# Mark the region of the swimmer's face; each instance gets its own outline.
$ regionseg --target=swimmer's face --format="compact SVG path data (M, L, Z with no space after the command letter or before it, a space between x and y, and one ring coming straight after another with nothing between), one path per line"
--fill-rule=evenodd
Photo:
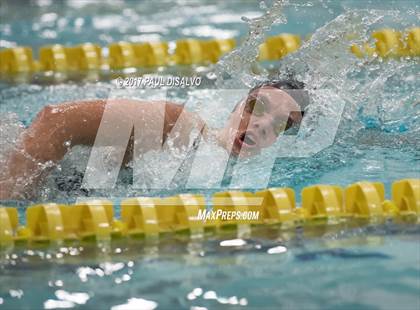
M295 100L288 94L284 91L271 86L264 86L251 92L246 99L241 102L232 113L228 121L225 140L228 144L228 150L231 145L231 152L235 155L241 157L247 157L259 154L262 149L270 146L275 143L279 135L292 124L296 124L300 122L302 118L301 109Z

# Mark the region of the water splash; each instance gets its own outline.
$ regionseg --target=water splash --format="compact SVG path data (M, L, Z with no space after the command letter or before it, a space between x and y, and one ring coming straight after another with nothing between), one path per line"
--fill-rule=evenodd
M285 159L276 162L272 176L272 182L277 186L298 186L312 179L316 180L328 170L350 165L360 160L364 163L365 150L371 148L377 159L365 164L372 168L381 162L385 155L391 164L398 148L405 147L409 153L415 154L419 144L420 118L420 109L418 91L420 83L415 77L420 65L416 59L358 59L348 49L353 44L360 44L368 41L373 30L382 28L384 22L398 24L397 28L404 29L412 27L416 18L416 12L409 13L396 11L366 10L349 10L319 29L303 45L298 52L291 54L280 61L276 78L283 79L292 77L305 83L311 97L311 103L307 110L306 125L299 133L296 145L292 146L307 150L320 141L315 141L312 134L322 120L335 118L339 120L339 126L333 146L314 156L303 159ZM259 183L258 179L271 167L269 157L277 150L271 149L251 161L245 161L239 164L233 173L237 188L250 188ZM242 60L234 51L227 59L227 70L237 69L236 76L242 78L236 85L247 81L265 80L265 75L250 75L246 68L250 58ZM378 170L373 175L367 166L362 173L365 178L380 179L386 176ZM318 139L326 139L334 133L333 128L327 128ZM245 55L255 55L258 51L257 45L251 53L248 46L241 48L246 50ZM344 112L337 110L336 103L344 100ZM364 129L375 129L375 134L370 134ZM251 34L247 41L252 41L252 35L258 38L257 34ZM393 164L396 173L399 165ZM225 58L219 63L225 65ZM418 174L414 168L413 175Z
M418 114L416 104L419 100L416 90L419 86L419 82L414 77L419 68L419 62L414 59L383 60L378 58L370 59L360 59L349 53L349 47L353 44L359 44L370 41L370 36L373 30L381 27L385 21L391 21L398 24L397 28L406 29L412 26L415 19L415 12L408 16L405 12L393 11L366 10L351 10L341 15L316 31L310 39L304 43L300 50L282 59L278 72L278 78L286 78L292 73L295 78L305 83L309 91L313 94L320 89L337 94L346 102L346 106L338 135L342 140L349 139L360 129L366 127L359 113L363 113L378 119L379 128L384 129L394 121L401 122L401 117L409 115L409 124ZM322 101L311 105L308 109L327 108L326 102ZM410 129L417 130L418 124Z
M312 157L303 159L285 159L276 162L269 186L290 186L297 190L306 185L317 182L323 177L330 181L332 177L326 178L328 172L335 171L334 183L343 182L337 170L344 167L351 167L360 163L367 167L358 169L350 168L341 173L348 181L366 178L378 180L387 180L414 175L417 171L408 168L417 166L420 131L420 109L418 93L420 82L416 77L419 70L419 62L413 59L403 59L382 61L378 59L358 59L348 52L350 44L368 41L372 30L391 22L394 28L406 29L412 26L417 13L373 10L349 10L316 31L300 50L279 61L278 78L288 77L291 72L298 79L305 82L312 98L309 112L331 118L337 117L333 98L344 100L346 104L334 146ZM43 105L86 98L107 98L112 92L112 97L125 97L149 99L142 90L126 90L120 93L115 92L111 83L101 83L79 85L69 84L46 86L22 85L0 91L0 99L9 111L17 111L21 119L30 120ZM248 36L240 47L224 57L217 65L215 71L219 78L217 82L218 86L240 88L252 86L267 77L266 72L258 73L253 69L258 53L258 47L271 27L278 22L286 22L281 10L288 2L276 1L267 9L265 14L255 19L246 20L250 27ZM85 192L80 189L81 177L85 170L90 148L84 147L72 150L49 177L37 197L36 201L73 201L75 197L88 196L114 197L135 196L148 193L139 191L128 182L120 182L113 190ZM259 179L270 166L273 149L268 149L262 155L240 163L233 175L238 188L255 188L262 183ZM151 187L164 176L165 170L169 171L182 157L179 153L163 153L159 155L150 153L150 161L145 172L151 181L146 187ZM5 152L23 128L17 119L6 115L1 121L0 129L2 136L7 136L7 140L0 141L0 163L4 164ZM212 98L210 110L206 110L208 119L217 121L213 125L223 125L218 123L221 112L230 112L225 102L217 103L211 93L206 92L200 97L189 94L190 100L198 104ZM198 160L205 167L221 156L219 150L208 146L203 154L198 154ZM192 176L193 182L204 189L218 185L201 173ZM308 118L308 130L301 134L302 146L311 143L311 128L315 128L317 120ZM167 195L177 192L163 189L160 194ZM320 89L331 95L321 96L316 92ZM366 128L374 130L373 133L366 133ZM122 180L130 178L122 174ZM213 171L222 167L212 167ZM173 98L180 101L184 98Z
M259 50L259 45L263 43L267 33L274 24L286 23L287 19L281 12L284 4L288 1L276 0L268 9L264 2L261 2L261 8L266 10L264 14L255 18L242 17L242 20L248 24L249 30L247 35L241 45L225 56L219 61L215 67L215 73L217 77L216 84L217 88L240 88L252 86L256 80L264 78L262 75L254 73Z

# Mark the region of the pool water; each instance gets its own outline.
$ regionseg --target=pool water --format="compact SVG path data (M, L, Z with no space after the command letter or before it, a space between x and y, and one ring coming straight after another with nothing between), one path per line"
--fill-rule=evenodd
M420 309L420 233L418 225L385 224L366 227L332 227L325 233L314 228L281 231L276 227L255 229L250 236L242 236L233 231L198 239L180 235L162 237L158 240L133 240L108 244L83 243L70 245L37 245L26 249L22 246L0 252L0 309L24 308L149 309L279 308L292 309ZM90 152L88 147L74 147L50 175L32 202L56 202L73 203L78 198L103 197L117 201L123 197L147 195L171 195L188 192L201 193L209 199L214 192L228 189L255 190L267 187L292 187L300 201L300 190L306 186L320 183L346 186L360 180L384 182L388 194L392 182L400 178L420 178L420 107L418 93L420 87L418 59L362 61L348 53L349 34L359 33L361 40L367 40L370 31L386 26L401 30L418 25L418 4L413 1L372 1L367 4L360 1L312 1L287 4L283 12L288 22L271 25L265 34L273 35L283 31L303 35L314 34L300 51L275 63L263 64L267 74L281 76L292 69L296 77L308 85L312 100L305 128L298 134L294 145L286 148L280 142L256 157L236 163L228 183L211 177L226 168L216 161L224 152L213 145L203 145L204 153L198 154L197 163L212 168L192 175L192 184L152 190L138 188L131 183L131 171L123 171L115 189L85 191L80 186ZM2 1L0 5L0 48L28 45L34 48L51 43L74 44L89 42L105 45L120 40L136 41L175 40L186 37L205 38L246 37L248 26L240 16L258 17L264 9L252 1L206 1L150 2L120 1L103 3L92 1L38 1L24 7L15 1ZM0 82L0 163L4 163L6 153L22 130L45 105L86 98L126 97L140 99L153 99L156 94L140 89L116 89L114 81L99 78L44 84L42 80L31 83ZM198 113L212 126L221 126L239 97L233 97L227 102L216 97L218 81L209 73L223 71L236 78L226 82L226 87L243 88L257 78L247 71L246 50L238 49L243 57L238 60L226 58L217 67L193 69L182 67L156 69L158 74L203 75L205 87L172 92L171 99L177 102L187 101L187 107ZM157 183L177 158L173 153L151 154L149 173ZM308 157L277 157L279 150L297 151L312 147L333 134L333 144ZM19 205L20 219L24 218L26 201L3 201L2 205ZM329 125L329 120L338 120L337 129ZM318 137L311 134L318 126L322 127ZM250 38L259 39L252 32Z
M26 308L65 308L76 307L86 309L153 309L156 305L158 309L201 309L192 307L259 309L263 308L300 309L417 309L420 304L420 269L419 226L393 226L388 225L367 228L349 229L345 232L331 228L323 237L317 237L317 230L295 231L280 231L274 228L254 230L254 236L241 239L232 231L220 236L196 240L180 236L162 238L159 242L134 240L127 242L104 245L81 244L73 246L40 247L27 250L18 250L3 256L0 264L2 279L0 283L0 299L5 309Z
M73 45L88 42L98 43L103 46L116 41L138 41L175 40L186 37L197 38L221 38L242 37L248 30L246 24L240 19L244 16L251 18L261 15L262 9L257 1L231 1L159 1L155 3L148 1L81 1L77 0L61 1L35 1L29 5L23 6L17 1L5 0L0 7L1 35L0 47L4 48L19 45L27 45L36 49L43 45L58 43ZM348 9L382 9L391 10L397 7L407 13L406 19L416 11L416 2L392 0L382 1L376 0L366 4L357 0L337 1L295 1L285 5L283 10L288 19L288 24L274 27L269 34L275 34L282 32L307 35L312 33L324 24ZM396 24L382 21L391 28ZM269 6L274 1L267 1Z
M122 171L119 184L113 189L85 191L80 187L89 157L89 148L75 147L49 176L34 201L57 201L72 203L79 197L94 197L119 198L144 195L168 195L186 192L202 192L208 199L213 192L231 188L253 190L269 187L293 187L298 195L304 186L322 182L345 186L357 180L379 181L385 183L387 194L393 181L402 178L419 178L418 162L419 154L420 108L418 94L420 83L416 77L420 65L416 59L373 61L359 60L347 51L352 42L346 38L357 32L363 42L373 30L386 26L403 30L417 25L416 3L408 1L398 2L401 11L389 10L396 2L380 2L382 11L365 9L376 5L361 6L358 1L347 1L340 4L334 1L289 3L272 17L273 25L263 20L259 26L267 33L249 33L250 41L258 42L263 34L270 35L281 32L289 32L301 35L314 34L298 52L268 66L269 74L280 76L288 71L307 84L312 100L304 120L305 127L299 131L297 139L286 145L279 138L279 143L267 149L259 156L235 163L228 180L214 177L223 174L225 166L221 149L203 142L203 152L196 155L195 162L199 168L211 165L212 169L198 169L189 176L189 181L160 187L160 180L167 178L171 166L180 162L177 153L150 154L150 161L139 163L148 167L148 179L152 180L149 188L139 188L132 179L140 179L130 171ZM195 2L173 5L153 5L148 2L137 3L132 1L101 4L96 2L72 1L59 3L46 1L16 10L13 0L2 3L1 46L8 47L17 44L30 44L34 50L41 45L51 43L75 44L89 41L103 45L120 40L145 40L149 37L137 37L133 35L154 35L150 40L173 40L182 37L247 37L248 24L240 20L242 15L252 18L261 14L265 10L255 3L249 2L239 5L235 2L199 4ZM1 113L1 142L0 162L4 162L19 133L45 105L88 98L110 98L157 99L162 95L147 89L117 89L114 80L89 80L58 82L46 85L40 82L18 84L0 82ZM217 94L221 87L249 89L249 82L259 78L248 71L250 47L238 48L239 58L225 58L214 68L159 68L154 74L167 75L202 75L205 85L194 89L170 90L170 100L179 103L196 112L211 126L218 127L223 125L233 107L242 96L221 99ZM312 149L332 136L331 144L313 155L302 157L292 155L303 150ZM221 76L228 74L234 77L231 81L213 80L212 69ZM120 26L117 32L111 25L117 21ZM54 31L55 35L46 36L48 32ZM173 20L166 16L179 16Z

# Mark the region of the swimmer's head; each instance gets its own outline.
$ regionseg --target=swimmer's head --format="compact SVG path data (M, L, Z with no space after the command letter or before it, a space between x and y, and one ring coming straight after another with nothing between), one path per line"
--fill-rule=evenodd
M231 149L232 154L242 157L247 157L259 154L262 149L271 146L277 139L281 133L300 123L303 116L303 107L307 106L308 98L303 83L293 80L282 80L280 81L272 81L263 83L251 89L246 98L240 101L235 107L231 114L224 130L224 139L227 149Z

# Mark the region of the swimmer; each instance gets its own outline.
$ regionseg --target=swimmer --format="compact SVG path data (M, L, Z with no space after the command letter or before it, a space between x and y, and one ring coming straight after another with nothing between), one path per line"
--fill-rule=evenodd
M204 139L214 141L235 157L249 157L259 154L262 149L271 146L283 131L301 122L303 114L301 110L302 92L304 84L293 80L282 80L262 83L250 91L247 97L236 105L223 128L215 129L208 128L205 123L197 114L184 110L182 105L163 101L148 102L128 99L86 100L45 106L38 114L32 123L21 135L18 144L9 156L0 180L0 200L11 199L26 199L35 195L37 186L42 182L51 167L62 159L70 148L76 145L93 146L107 104L115 104L116 108L112 110L109 121L118 129L118 124L129 123L136 124L135 130L143 133L149 138L141 143L140 154L156 148L156 137L161 148L176 124L176 131L173 147L189 146L191 130L198 129ZM134 141L133 131L122 163L127 164L132 157ZM162 115L164 110L163 134L159 119Z

